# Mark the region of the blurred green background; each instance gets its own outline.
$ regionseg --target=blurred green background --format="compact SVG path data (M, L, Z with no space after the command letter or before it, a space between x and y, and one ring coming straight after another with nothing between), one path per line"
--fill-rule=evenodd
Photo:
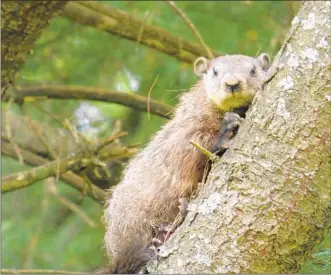
M63 17L57 17L43 33L19 74L16 83L21 86L46 84L77 85L112 89L123 92L131 92L146 96L155 78L160 75L152 93L152 98L175 106L179 94L189 89L196 80L191 65L180 63L177 59L138 44L89 27L76 24ZM104 230L101 220L102 208L99 204L87 197L83 198L77 191L62 183L58 184L58 192L66 199L80 205L82 211L89 216L90 222L73 212L55 196L51 193L43 181L30 187L6 194L2 196L2 267L21 269L58 269L86 272L91 272L105 264L105 258L102 249L102 242ZM298 4L287 1L279 2L273 1L193 2L177 2L177 4L193 22L210 48L222 54L231 54L238 53L255 56L259 52L266 52L272 56L276 54L283 41ZM120 105L80 100L45 100L38 103L62 120L73 117L79 131L92 138L106 137L116 120L122 120L123 129L130 134L122 140L128 144L145 143L167 120L153 115L149 121L147 114ZM192 31L184 24L182 19L164 2L99 1L103 4L120 9L151 24L159 26L186 40L198 42ZM313 258L302 267L301 273L331 273L331 263L330 235L326 240L316 248ZM38 121L43 121L54 127L58 127L57 123L43 113L32 102L23 104L25 112ZM26 168L13 159L2 157L2 175L6 175Z

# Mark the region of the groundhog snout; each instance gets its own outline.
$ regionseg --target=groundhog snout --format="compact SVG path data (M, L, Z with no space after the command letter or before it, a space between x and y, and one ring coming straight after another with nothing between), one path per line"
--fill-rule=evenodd
M226 87L228 91L233 93L241 90L241 84L238 80L238 82L234 84L231 84L225 83Z
M244 84L245 84L243 79L238 76L229 74L225 76L224 77L223 82L227 92L231 93L240 92L243 88Z

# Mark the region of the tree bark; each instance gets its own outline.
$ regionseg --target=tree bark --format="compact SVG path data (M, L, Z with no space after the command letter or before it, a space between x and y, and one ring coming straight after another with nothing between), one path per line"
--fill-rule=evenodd
M12 82L21 65L24 63L26 56L32 48L34 43L40 35L43 29L48 26L52 17L63 8L67 1L4 1L1 5L1 60L2 64L1 77L2 92L6 88L8 84Z
M311 253L315 245L322 240L330 228L331 222L331 212L330 201L331 197L330 134L331 117L330 106L331 97L330 86L330 2L305 2L294 20L288 37L278 55L279 64L283 66L263 92L258 94L254 103L238 133L233 145L213 167L207 182L202 188L197 198L190 203L188 216L170 241L161 251L162 258L148 267L151 273L200 273L295 273Z

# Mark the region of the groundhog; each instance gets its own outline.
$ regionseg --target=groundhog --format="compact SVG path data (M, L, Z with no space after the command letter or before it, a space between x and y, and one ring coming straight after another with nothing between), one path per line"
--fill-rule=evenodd
M105 240L105 246L110 262L109 273L138 273L155 255L155 251L151 247L153 238L158 237L158 233L163 225L172 224L179 212L178 206L180 198L189 198L196 189L203 176L208 158L189 142L194 141L209 151L218 151L220 135L224 137L224 126L221 122L226 113L249 105L257 91L261 89L265 77L270 66L268 54L262 54L256 58L240 55L232 55L224 56L211 60L201 57L197 59L194 65L194 71L200 78L197 84L191 88L189 92L183 94L171 120L153 137L147 146L130 161L125 170L122 179L107 202L104 217L106 227Z

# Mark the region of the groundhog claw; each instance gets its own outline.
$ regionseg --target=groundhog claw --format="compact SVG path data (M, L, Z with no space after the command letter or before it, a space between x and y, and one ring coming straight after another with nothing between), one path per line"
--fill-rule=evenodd
M160 239L156 238L153 238L152 241L152 245L157 248L159 246L163 245L163 243Z
M231 146L233 137L237 134L240 125L243 119L237 114L232 112L226 112L224 118L221 123L221 128L217 143L214 149L214 152L219 156L223 155L226 150L227 149Z

